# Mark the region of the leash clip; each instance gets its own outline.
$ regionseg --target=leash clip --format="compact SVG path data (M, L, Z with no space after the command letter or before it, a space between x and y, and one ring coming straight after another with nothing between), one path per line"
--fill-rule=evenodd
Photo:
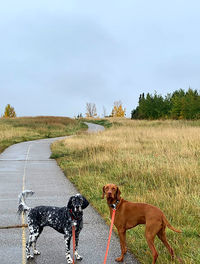
M116 210L117 204L113 204L112 206L113 210Z
M119 203L118 199L115 204L111 204L110 207L114 209L115 211L117 207L117 206Z
M76 226L77 224L77 222L73 220L72 222L72 226Z

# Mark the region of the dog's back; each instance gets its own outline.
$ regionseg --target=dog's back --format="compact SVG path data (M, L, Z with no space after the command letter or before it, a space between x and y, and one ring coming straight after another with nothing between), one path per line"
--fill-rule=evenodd
M69 221L69 213L67 207L63 207L45 206L36 206L38 207L31 208L28 214L28 219L30 219L32 225L40 226L42 228L46 226L49 226L53 228L57 231L64 234L64 227L65 227L70 224Z

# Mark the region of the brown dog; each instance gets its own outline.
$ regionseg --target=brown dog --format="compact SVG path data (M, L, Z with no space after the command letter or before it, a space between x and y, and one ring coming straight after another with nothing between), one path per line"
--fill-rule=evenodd
M108 184L103 187L103 194L102 198L104 198L104 193L106 196L108 205L110 209L110 216L112 216L112 208L116 207L116 213L114 223L118 231L120 239L121 251L121 256L116 259L116 261L121 262L123 261L124 255L127 251L126 244L126 230L134 227L140 224L146 224L145 235L148 245L152 253L153 259L152 264L155 264L158 256L158 254L154 245L154 239L156 235L161 240L168 250L172 258L174 258L174 252L167 240L165 230L166 226L172 230L179 233L181 232L170 225L162 211L158 208L152 205L144 203L134 203L127 201L120 197L121 192L118 187L114 184Z

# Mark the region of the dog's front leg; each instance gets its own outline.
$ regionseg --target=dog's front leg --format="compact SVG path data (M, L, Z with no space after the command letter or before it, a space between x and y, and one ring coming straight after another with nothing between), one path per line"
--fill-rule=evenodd
M33 250L33 254L36 255L40 255L41 254L40 251L39 252L36 248L36 242L33 242L32 246Z
M77 250L78 250L79 235L81 230L76 230L75 237L76 242L75 251L75 256L77 260L82 260L82 256L79 255Z
M66 249L66 259L68 264L74 263L73 262L73 261L70 254L70 243L72 234L70 232L66 231L64 237Z
M116 259L117 262L122 262L124 258L124 253L125 255L127 250L126 247L126 240L125 242L126 238L126 231L124 230L119 230L118 228L118 232L120 240L121 252L121 256L117 258Z

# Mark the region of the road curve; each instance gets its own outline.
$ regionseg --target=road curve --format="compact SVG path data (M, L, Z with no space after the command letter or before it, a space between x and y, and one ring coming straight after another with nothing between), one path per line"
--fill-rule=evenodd
M22 189L32 189L36 194L27 200L27 204L32 207L38 205L46 205L65 206L70 196L77 193L76 189L69 181L58 166L55 160L49 159L51 153L50 148L51 143L60 138L52 138L20 143L9 147L0 156L0 226L13 226L22 224L21 217L18 217L16 213L18 200L17 198ZM84 227L80 235L79 251L83 258L80 264L102 264L105 254L109 228L104 222L98 213L90 206L84 211ZM27 263L44 264L57 264L66 263L65 258L65 248L63 236L49 227L46 227L38 240L37 246L41 252L41 256L36 256L34 260ZM24 237L22 228L14 228L10 229L0 229L0 264L25 264L26 262L23 257L24 247L23 241ZM115 263L114 258L120 255L120 246L117 236L113 233L107 263L110 264ZM138 263L131 254L127 253L124 263L131 264ZM26 238L27 239L28 232L26 228ZM93 129L97 129L92 125Z
M97 124L87 122L83 122L88 126L88 131L89 133L93 133L105 130L106 129L102 126Z

